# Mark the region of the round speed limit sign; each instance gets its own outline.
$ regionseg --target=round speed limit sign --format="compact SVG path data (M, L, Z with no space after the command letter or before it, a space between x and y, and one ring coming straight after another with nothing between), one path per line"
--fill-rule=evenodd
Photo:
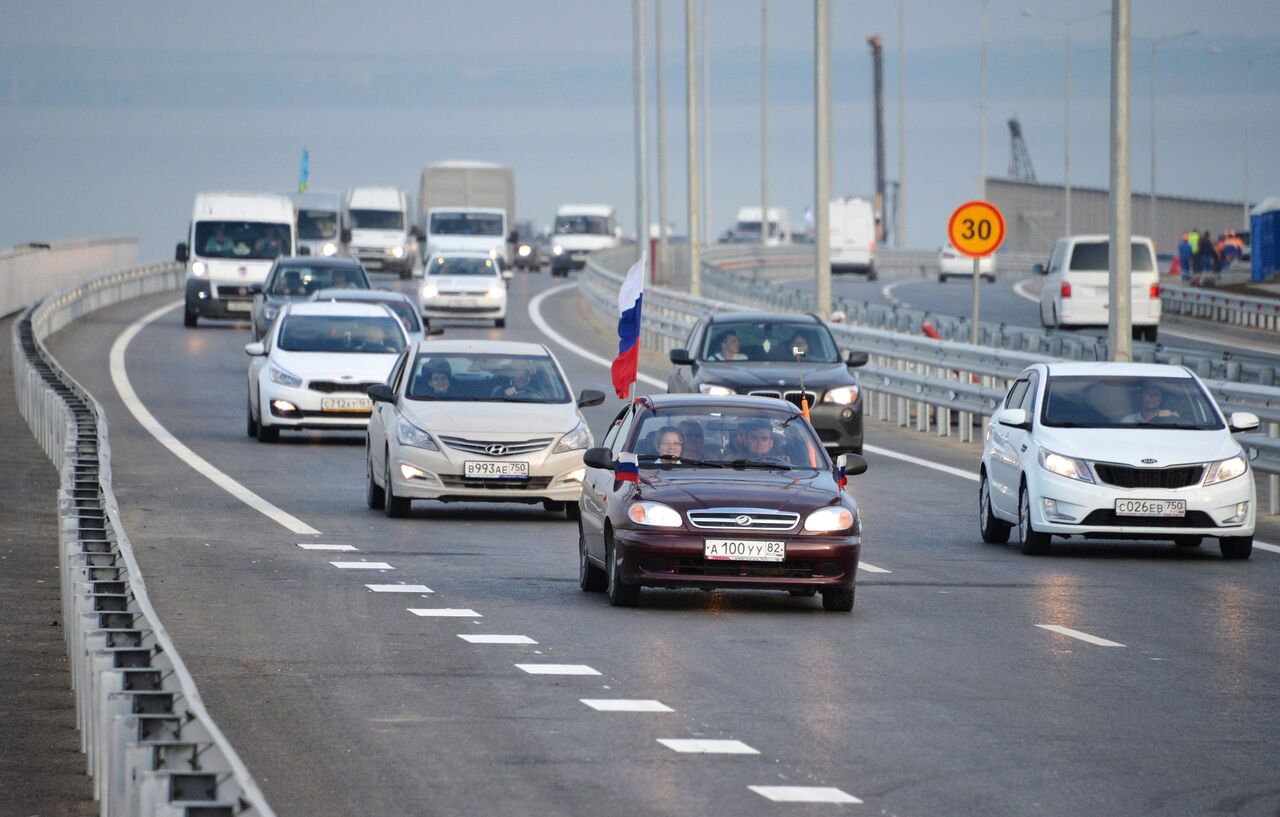
M976 200L963 204L955 210L950 219L948 229L949 240L955 249L961 254L971 258L982 258L992 255L1002 245L1005 235L1005 224L1002 214L992 203Z

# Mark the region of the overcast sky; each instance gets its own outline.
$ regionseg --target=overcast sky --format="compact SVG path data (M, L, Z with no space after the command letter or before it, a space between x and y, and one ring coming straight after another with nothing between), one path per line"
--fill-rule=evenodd
M138 235L146 259L166 257L184 234L195 192L213 189L291 190L303 146L310 150L311 189L339 189L358 184L394 184L415 192L423 164L449 159L494 160L514 166L520 215L547 224L561 201L614 203L629 233L635 222L630 0L367 2L334 10L316 2L118 3L4 0L0 41L0 245L89 235ZM1280 51L1280 17L1275 0L1133 0L1134 35L1160 37L1199 28L1198 36L1163 44L1158 55L1159 192L1239 201L1242 194L1246 57ZM905 0L906 189L908 237L915 247L939 244L951 208L977 191L980 0ZM1051 16L1079 16L1108 7L1104 1L990 0L988 171L1003 176L1009 165L1008 117L1020 118L1038 178L1060 183L1063 165L1063 28L1022 14L1023 7ZM729 225L738 206L759 202L759 0L709 0L711 221L717 233ZM865 37L878 32L885 40L887 169L897 176L897 4L891 0L832 0L833 192L867 195L872 189L871 64ZM770 0L770 192L797 220L812 200L813 4L807 0ZM1108 167L1109 20L1102 16L1073 28L1072 169L1075 184L1105 187ZM684 1L666 0L664 26L669 213L681 230L685 221ZM1280 57L1258 61L1254 75L1252 195L1280 195ZM1135 191L1149 189L1149 44L1134 42L1133 161ZM648 0L651 92L654 0Z

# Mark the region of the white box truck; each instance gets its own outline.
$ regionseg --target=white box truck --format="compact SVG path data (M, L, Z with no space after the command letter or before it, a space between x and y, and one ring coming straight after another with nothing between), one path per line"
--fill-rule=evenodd
M246 192L213 192L196 194L187 240L177 245L175 256L177 261L186 263L184 326L195 327L200 317L249 319L254 293L260 289L276 257L293 255L297 242L293 201L284 195Z
M876 243L876 228L874 212L871 202L862 198L847 196L833 199L829 203L829 227L830 261L833 273L852 272L865 274L869 280L876 280L877 275L875 263Z
M478 161L449 161L426 166L421 175L419 199L419 229L423 239L423 261L435 254L453 251L483 251L508 267L511 262L510 235L515 225L515 188L513 171L509 166Z
M733 243L759 243L761 235L761 209L758 205L739 208L733 232ZM768 230L763 243L767 246L789 245L793 242L788 211L781 207L768 207Z
M592 252L619 246L621 242L622 229L618 223L615 209L609 204L567 204L558 208L553 230L550 263L552 276L565 276L570 269L581 269L585 264L586 256Z

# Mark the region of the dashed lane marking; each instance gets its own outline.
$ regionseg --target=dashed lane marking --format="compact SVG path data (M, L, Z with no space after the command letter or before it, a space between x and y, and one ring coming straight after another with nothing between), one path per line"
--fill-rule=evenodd
M1099 637L1077 630L1058 625L1037 624L1036 627L1076 639L1099 646L1108 647L1124 647L1124 644Z
M760 786L752 785L747 788L773 802L810 803L861 804L863 801L837 788L831 787L785 786Z
M121 400L143 428L172 453L191 468L239 500L296 534L319 535L319 531L266 500L214 466L180 441L155 418L138 397L130 382L125 365L125 353L130 343L140 331L163 315L183 305L183 301L176 301L146 314L128 326L115 340L110 350L109 361L110 375Z
M890 302L892 306L907 308L911 305L893 294L893 290L899 286L911 283L918 283L918 281L912 280L903 280L885 285L881 290L882 296Z
M366 588L376 593L396 593L419 594L430 594L435 592L427 586L420 584L365 584Z
M867 452L916 465L972 481L976 482L980 479L977 474L966 470L938 463L869 444L864 444L864 452Z
M339 569L370 570L394 570L395 568L387 562L371 562L331 561L330 564Z
M1258 548L1267 551L1280 554L1280 546L1268 543L1260 542L1255 540L1253 544L1255 548Z
M674 739L658 738L657 742L679 753L758 755L759 751L738 740L704 739Z
M858 569L871 573L880 574L890 574L892 571L871 564L864 561L859 561Z
M602 674L590 666L579 664L518 664L514 666L530 675L596 676Z
M353 552L359 549L351 545L343 544L297 543L298 547L305 550L318 551Z
M639 712L662 713L674 712L673 709L656 700L648 699L580 699L582 703L597 711L606 712Z
M441 617L464 618L482 618L483 616L474 610L467 608L407 608L410 613L420 617Z
M476 634L458 634L459 638L469 643L476 644L504 644L527 645L536 645L538 642L528 636L522 635Z

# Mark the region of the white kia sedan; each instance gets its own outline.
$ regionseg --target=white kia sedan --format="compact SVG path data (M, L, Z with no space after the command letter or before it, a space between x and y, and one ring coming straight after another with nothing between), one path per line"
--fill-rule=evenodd
M504 328L507 309L507 279L512 277L512 273L500 269L499 262L485 253L473 252L453 252L434 255L425 262L423 281L420 291L420 303L422 315L429 318L467 318L492 319L497 328Z
M563 510L571 518L577 518L584 474L583 452L592 445L592 436L579 408L603 403L603 392L585 391L575 400L559 363L545 346L531 343L467 340L411 343L395 362L386 383L368 389L375 406L368 428L366 458L367 502L371 508L382 508L388 516L406 516L411 500L539 502L549 511Z
M1225 418L1199 379L1186 368L1169 365L1100 362L1036 364L1022 373L1010 388L987 433L980 470L979 504L981 536L986 543L1006 543L1014 529L1025 554L1046 553L1052 536L1171 541L1181 547L1197 547L1204 537L1217 537L1223 558L1244 560L1251 554L1256 512L1255 484L1247 456L1231 434L1256 428L1260 419L1242 411Z
M248 378L247 433L265 443L277 440L282 429L365 429L373 407L366 390L385 381L393 363L409 343L403 324L387 306L327 301L286 304L262 341L245 345L250 359Z

